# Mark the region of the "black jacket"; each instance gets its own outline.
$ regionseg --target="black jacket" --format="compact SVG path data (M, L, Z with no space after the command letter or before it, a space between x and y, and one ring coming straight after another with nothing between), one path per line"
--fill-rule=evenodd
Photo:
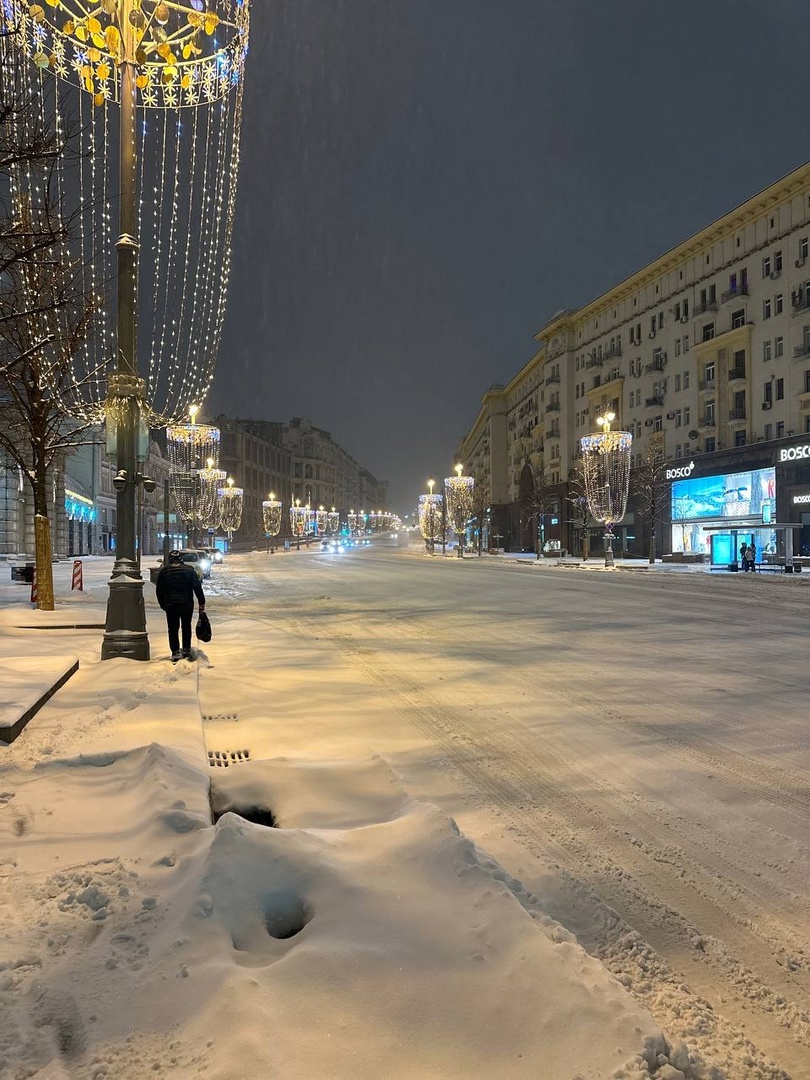
M191 567L181 562L176 562L163 567L158 575L156 582L156 595L159 605L163 609L174 606L193 606L193 598L195 594L200 605L205 605L205 596L196 571Z

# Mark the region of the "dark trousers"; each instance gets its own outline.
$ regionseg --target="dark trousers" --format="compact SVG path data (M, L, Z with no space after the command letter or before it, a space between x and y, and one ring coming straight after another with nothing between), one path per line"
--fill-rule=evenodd
M180 644L179 633L182 626L182 649L188 652L191 648L192 617L194 608L192 603L188 604L170 605L165 610L168 631L169 647L173 654L180 651Z

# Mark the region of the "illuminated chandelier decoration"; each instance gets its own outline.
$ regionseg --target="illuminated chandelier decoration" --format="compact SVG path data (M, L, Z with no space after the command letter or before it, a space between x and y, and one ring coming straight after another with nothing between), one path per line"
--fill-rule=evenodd
M327 512L323 506L320 506L317 511L313 511L313 515L317 528L316 530L318 535L323 534L326 530L328 517Z
M347 516L347 523L350 533L354 534L357 528L357 514L353 509L348 511Z
M445 479L445 487L448 522L457 535L457 552L459 557L463 557L464 543L467 525L472 515L473 503L474 477L462 475L464 467L459 463L455 468L456 475Z
M71 414L95 421L104 419L110 369L117 351L115 309L104 300L110 283L116 280L117 202L120 182L118 145L125 69L133 70L137 136L138 197L135 238L145 253L138 272L140 351L137 362L145 383L138 396L145 423L154 428L175 422L186 414L190 401L203 399L212 381L225 311L238 168L244 73L249 33L249 2L242 0L3 0L0 4L0 76L5 79L20 48L32 63L23 65L27 92L43 102L43 114L54 114L57 135L74 126L84 143L79 154L56 161L58 197L80 203L76 237L64 243L61 258L82 267L79 286L98 303L93 332L72 360L72 385L52 387ZM42 198L35 173L17 170L12 178L12 198L39 206Z
M225 479L225 473L215 468L219 458L220 430L212 425L195 423L199 407L193 404L189 409L190 422L167 425L167 445L170 468L170 480L172 492L179 513L187 523L195 523L199 520L206 527L217 527L217 487L213 474L218 473L218 483ZM203 522L202 478L204 474L213 484L205 493L208 501L214 500L210 508L207 501L205 518Z
M333 506L327 516L327 524L328 530L332 533L336 533L339 529L340 520L338 511Z
M218 489L219 511L219 524L228 534L230 540L233 532L239 529L242 521L243 501L244 492L242 488L233 486L233 480L229 478L226 486Z
M290 507L290 518L291 530L294 536L299 537L304 535L307 516L307 507L300 507L300 501L296 500L295 504Z
M200 526L209 530L216 530L219 524L220 514L220 508L218 492L224 485L227 475L226 471L215 467L213 458L208 458L206 467L197 472L198 490L198 497L196 507L196 519Z
M608 412L596 418L596 422L603 428L600 433L581 437L583 479L588 509L592 518L605 525L605 566L612 566L614 562L613 543L613 525L621 521L625 514L628 494L632 448L632 434L622 431L611 431L610 426L615 417L614 413Z
M419 496L418 505L418 514L420 531L424 539L432 546L436 542L441 540L443 533L443 495L430 493Z
M282 517L282 502L275 499L271 491L269 499L262 502L263 529L267 537L274 537L278 535L281 529Z

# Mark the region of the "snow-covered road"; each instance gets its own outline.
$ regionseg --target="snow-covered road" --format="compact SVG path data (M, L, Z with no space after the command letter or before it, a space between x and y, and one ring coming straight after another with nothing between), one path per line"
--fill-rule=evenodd
M297 560L251 556L249 573L226 572L214 583L210 608L281 626L290 642L313 643L336 655L349 684L366 685L379 699L379 723L357 734L390 763L410 792L432 799L542 899L547 910L599 956L666 1029L682 1035L709 1060L730 1067L743 1039L796 1078L810 1078L810 748L807 647L810 595L803 580L763 576L627 572L603 573L475 559L435 558L379 547L338 557L316 554ZM254 625L244 623L247 662ZM748 1046L742 1056L756 1062L758 1054Z
M0 761L0 1078L136 1079L146 1075L245 1079L273 1074L284 1080L641 1080L810 1080L810 760L805 661L810 578L574 567L497 558L433 558L383 541L339 556L313 551L229 556L205 585L215 637L195 665L168 663L164 623L146 584L152 662L97 661L110 560L85 560L85 594L70 593L70 565L56 566L57 612L30 612L25 586L0 584L0 662L13 671L20 657L80 658L80 671L37 715ZM571 934L617 977L627 994L575 945Z

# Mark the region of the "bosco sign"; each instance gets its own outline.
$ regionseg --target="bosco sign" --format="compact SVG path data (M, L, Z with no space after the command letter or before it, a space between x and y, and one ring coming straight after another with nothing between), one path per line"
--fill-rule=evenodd
M782 449L780 452L779 462L783 462L796 460L810 458L810 445L806 444L800 446Z
M667 469L665 474L667 480L680 479L685 478L690 476L695 466L694 461L691 461L688 466L679 467Z

